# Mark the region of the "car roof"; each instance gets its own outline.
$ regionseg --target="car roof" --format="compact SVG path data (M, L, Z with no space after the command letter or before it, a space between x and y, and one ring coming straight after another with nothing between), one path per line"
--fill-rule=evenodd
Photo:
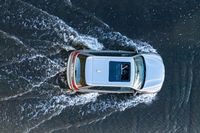
M107 86L124 87L132 87L133 85L135 69L135 66L133 57L128 57L104 56L89 56L91 57L87 57L86 61L85 70L85 74L86 84L87 84L91 86ZM125 62L130 63L130 81L123 82L119 81L114 81L114 82L109 81L109 69L113 69L108 67L110 62Z

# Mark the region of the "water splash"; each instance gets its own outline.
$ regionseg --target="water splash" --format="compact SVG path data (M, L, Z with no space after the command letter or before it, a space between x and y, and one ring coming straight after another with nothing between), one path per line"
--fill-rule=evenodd
M104 112L111 109L115 112L116 111L123 111L129 108L131 108L137 106L137 105L142 103L147 104L151 104L156 98L156 94L141 94L143 95L133 96L124 96L123 99L118 98L117 96L113 96L108 98L102 99L92 104L88 105L89 110L85 112L82 112L84 115L88 113Z
M52 112L53 112L52 115L51 115L45 119L44 119L35 125L29 128L25 131L23 131L27 133L37 128L41 125L47 121L51 120L54 117L59 115L62 111L64 109L67 107L72 106L74 107L75 106L86 104L91 102L95 102L99 94L97 93L89 93L91 94L86 94L78 96L68 96L63 94L58 96L53 96L50 100L43 103L41 100L40 103L34 106L30 105L26 105L26 104L21 107L21 112L27 112L27 110L33 110L33 112L27 114L28 117L31 117L27 120L29 121L33 121L31 120L37 119L41 117L41 115L44 116Z
M81 46L83 46L83 48L85 48L95 50L102 50L104 48L103 44L99 43L97 39L89 36L84 36L86 35L82 36L79 36L73 39L73 43L75 43L75 46L77 44Z
M78 32L68 25L62 20L57 17L47 13L47 12L40 9L28 3L21 1L12 1L6 2L2 5L2 9L5 9L0 12L0 16L3 18L0 20L0 24L3 30L6 32L14 34L18 37L24 38L25 43L27 39L32 40L38 40L49 41L57 43L59 43L67 45L72 45L72 47L83 47L83 45L88 48L100 49L103 48L102 44L98 42L95 38L88 36L79 34ZM13 30L17 28L19 30ZM32 14L31 16L28 14ZM22 34L25 33L27 34Z

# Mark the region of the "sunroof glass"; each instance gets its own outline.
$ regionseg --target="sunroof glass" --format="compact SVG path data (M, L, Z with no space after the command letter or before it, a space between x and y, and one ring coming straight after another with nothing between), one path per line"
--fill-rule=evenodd
M130 81L130 62L120 62L110 61L109 64L109 81L112 82L126 82Z

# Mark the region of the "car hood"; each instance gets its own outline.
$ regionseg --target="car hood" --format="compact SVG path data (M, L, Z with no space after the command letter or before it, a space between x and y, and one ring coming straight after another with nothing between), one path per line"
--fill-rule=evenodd
M164 81L165 71L164 65L161 57L157 54L143 54L142 56L144 57L146 68L146 73L145 82L143 88L142 87L141 91L146 92L150 92L150 93L154 92L158 92L161 88Z

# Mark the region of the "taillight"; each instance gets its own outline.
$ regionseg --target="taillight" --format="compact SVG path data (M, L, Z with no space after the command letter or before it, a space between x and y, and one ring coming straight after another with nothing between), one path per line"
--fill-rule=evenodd
M74 80L72 80L72 85L75 90L79 90L78 89L77 85L76 85Z

